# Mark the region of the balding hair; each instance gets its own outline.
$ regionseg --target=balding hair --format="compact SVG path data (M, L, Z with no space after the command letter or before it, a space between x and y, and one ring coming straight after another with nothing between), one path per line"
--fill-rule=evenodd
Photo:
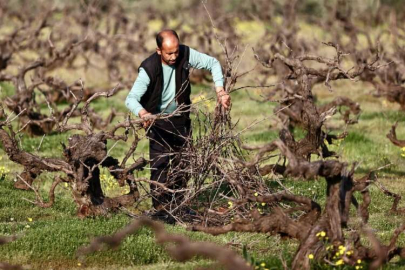
M167 30L163 30L156 35L156 43L158 47L159 48L161 49L164 41L164 37L170 35L174 36L179 42L179 38L178 35L174 30L170 29L165 29Z

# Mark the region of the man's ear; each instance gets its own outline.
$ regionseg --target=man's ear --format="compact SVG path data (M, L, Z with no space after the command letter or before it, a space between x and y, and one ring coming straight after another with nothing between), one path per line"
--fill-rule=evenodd
M161 50L158 46L156 49L156 52L159 54L157 55L161 55Z

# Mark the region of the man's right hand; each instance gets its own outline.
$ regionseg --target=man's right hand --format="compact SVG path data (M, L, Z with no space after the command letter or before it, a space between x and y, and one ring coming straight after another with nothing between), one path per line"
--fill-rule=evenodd
M152 124L153 120L153 119L150 118L151 115L153 115L144 109L143 108L140 112L139 110L139 117L144 120L142 124L144 126L142 127L146 129Z
M229 109L231 105L231 100L229 94L223 89L225 88L221 86L217 86L219 87L216 87L217 98L219 103L226 109Z

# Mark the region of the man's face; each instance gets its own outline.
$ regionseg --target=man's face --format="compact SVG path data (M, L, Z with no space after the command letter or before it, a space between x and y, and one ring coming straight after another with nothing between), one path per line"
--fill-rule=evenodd
M161 54L162 63L164 63L168 65L174 65L179 54L179 43L177 39L169 39L164 41L162 45L162 48L157 48L157 52L160 56Z

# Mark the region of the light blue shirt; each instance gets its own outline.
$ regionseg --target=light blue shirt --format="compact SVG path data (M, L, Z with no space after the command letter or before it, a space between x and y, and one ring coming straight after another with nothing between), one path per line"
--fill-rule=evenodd
M176 110L177 106L175 99L176 83L175 66L166 65L162 63L163 75L163 81L162 98L159 107L159 112L171 113ZM223 86L224 79L223 76L221 66L218 60L213 57L207 55L190 48L189 62L191 66L196 69L206 69L211 72L215 86ZM128 109L135 115L139 116L139 113L143 108L140 102L141 98L145 93L150 83L150 79L144 69L140 68L138 76L133 86L126 99L125 103Z

